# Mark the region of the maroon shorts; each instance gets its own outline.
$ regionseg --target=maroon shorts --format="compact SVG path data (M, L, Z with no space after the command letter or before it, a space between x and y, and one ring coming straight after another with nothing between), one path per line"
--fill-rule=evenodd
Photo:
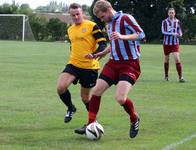
M129 82L133 85L135 83L139 76L141 72L140 69L140 64L138 59L136 60L122 61L118 61L110 60L106 63L101 73L99 78L100 78L106 81L109 85L116 84L119 82L117 81L124 80Z
M163 45L164 53L165 55L169 55L171 53L175 52L179 52L179 44L175 45Z

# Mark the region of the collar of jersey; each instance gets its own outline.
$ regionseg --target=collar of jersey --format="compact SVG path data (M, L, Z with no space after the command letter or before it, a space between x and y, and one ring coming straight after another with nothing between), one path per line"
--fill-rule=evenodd
M113 17L112 19L112 23L115 19L116 21L119 17L120 16L124 13L122 11L118 11Z

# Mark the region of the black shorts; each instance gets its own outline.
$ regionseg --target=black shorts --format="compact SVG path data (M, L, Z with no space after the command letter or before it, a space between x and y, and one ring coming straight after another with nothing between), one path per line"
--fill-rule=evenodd
M71 64L67 64L64 70L62 71L65 72L69 73L75 76L76 78L73 83L73 84L77 84L78 80L79 82L80 83L82 87L87 88L91 88L95 86L98 75L98 70L96 69L87 69L79 68Z

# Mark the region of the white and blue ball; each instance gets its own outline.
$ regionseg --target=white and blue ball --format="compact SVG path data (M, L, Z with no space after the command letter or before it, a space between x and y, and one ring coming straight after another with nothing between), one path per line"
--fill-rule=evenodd
M97 122L94 122L90 124L86 127L86 137L91 140L99 140L102 136L104 134L104 130L102 126L102 125Z

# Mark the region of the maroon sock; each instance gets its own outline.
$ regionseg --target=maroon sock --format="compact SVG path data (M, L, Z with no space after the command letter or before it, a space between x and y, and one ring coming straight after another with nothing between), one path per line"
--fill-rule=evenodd
M179 79L183 78L182 77L182 67L181 63L176 63L176 69L178 73Z
M96 116L99 110L100 103L101 99L101 96L98 96L92 95L91 99L89 103L89 107L88 120L88 124L92 123L92 122L96 121Z
M125 102L122 106L123 106L125 111L130 115L130 122L132 122L132 123L136 121L137 120L137 116L135 110L134 111L134 106L132 102L128 97Z
M166 63L165 61L164 65L165 77L168 77L169 64L170 63Z

